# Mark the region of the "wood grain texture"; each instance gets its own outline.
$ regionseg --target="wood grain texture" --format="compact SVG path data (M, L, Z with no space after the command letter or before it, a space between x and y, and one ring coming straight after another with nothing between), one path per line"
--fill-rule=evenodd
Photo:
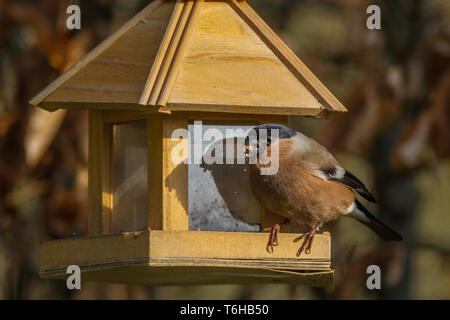
M84 279L92 271L90 280L114 282L119 280L125 283L150 284L172 284L176 285L195 284L234 283L239 276L239 282L244 283L291 282L321 286L323 279L317 278L319 274L333 276L330 266L330 237L325 235L316 235L311 254L297 258L295 254L300 243L294 241L301 234L280 234L280 246L276 247L273 254L267 253L265 249L267 233L250 233L195 231L143 231L116 235L58 240L42 243L40 247L40 276L51 278L67 277L66 271L67 265L76 264L81 267ZM195 271L196 277L189 276L189 271ZM153 278L145 278L142 274L153 275ZM129 274L135 274L135 278L131 279ZM167 276L162 278L158 274Z
M153 115L156 116L159 114L155 113L151 113L143 111L132 110L128 111L124 111L106 110L108 111L104 111L104 123L107 124L118 124L145 119L146 119Z
M112 227L113 194L111 187L112 187L112 158L111 154L112 150L112 138L113 130L112 125L106 124L104 122L104 111L100 111L102 112L103 139L103 143L100 147L102 152L101 159L102 185L102 219L101 224L102 234L110 234Z
M192 106L202 106L206 112L214 106L214 111L222 111L226 112L227 108L219 109L219 106L241 106L244 110L248 105L262 108L266 107L287 109L292 108L316 110L324 109L306 88L295 77L291 72L236 12L224 1L212 1L203 4L199 19L168 101L169 108L178 107L180 111L184 105L185 110L192 110Z
M267 253L266 248L268 233L224 232L194 231L183 232L171 231L173 232L150 232L150 254L151 258L156 260L160 259L158 263L164 263L173 260L171 263L178 263L173 259L194 258L205 263L225 264L227 260L241 259L256 260L263 260L276 264L279 268L285 262L295 268L295 266L302 268L303 262L313 268L329 268L330 256L330 244L329 237L324 235L319 235L313 244L311 254L301 256L299 260L296 256L297 251L301 243L294 240L300 236L299 234L280 233L279 238L280 246L274 250L274 253ZM281 258L284 261L274 261ZM216 260L213 262L204 259Z
M145 261L151 265L165 266L186 265L187 260L198 261L197 265L212 266L231 264L240 265L240 259L250 260L246 264L259 262L262 268L267 261L266 267L272 266L283 267L294 270L309 268L316 268L324 270L330 270L330 236L322 234L317 234L313 243L311 253L296 257L296 253L301 243L295 240L302 234L280 233L279 238L280 245L271 253L266 252L267 233L224 232L206 231L152 231L131 232L113 235L56 240L43 243L40 248L41 254L40 264L42 268L47 268L63 266L70 264L85 264L100 261L110 263L135 259Z
M36 106L39 104L65 82L69 79L81 69L91 62L107 49L117 40L138 24L140 20L144 18L153 12L162 5L163 1L157 0L150 4L130 20L123 26L121 28L106 39L81 60L73 66L30 100L29 103Z
M260 106L248 105L213 104L187 103L171 103L169 98L168 104L163 109L170 112L179 111L207 112L226 113L254 114L267 115L286 115L309 116L315 117L320 114L321 114L324 109L296 107L281 107L273 105Z
M34 98L30 102L50 111L60 108L105 109L105 104L111 103L110 109L137 110L146 106L160 106L153 112L194 111L255 114L266 114L320 116L326 111L346 111L346 109L303 63L251 8L244 0L205 1L180 0L176 3L172 1L156 1L146 8L81 61Z
M329 288L333 286L333 281L334 271L318 271L314 272L290 271L275 268L209 267L184 266L180 267L129 267L109 269L83 273L83 280L88 281L98 281L152 286L171 285L177 286L223 284L237 284L241 285L250 284L259 284L266 283L278 284L282 283L296 285L304 285L322 288ZM64 280L67 278L67 274L59 277Z
M193 7L193 1L183 1L185 0L177 2L177 6L182 6L182 10L181 15L178 20L173 34L170 40L170 43L161 66L159 69L157 77L153 86L151 92L149 99L147 103L149 105L155 106L164 84L178 46Z
M80 110L110 110L126 112L127 111L141 111L147 113L159 113L156 109L144 107L144 106L134 103L128 103L92 102L58 102L44 101L39 104L39 107L51 112L57 110L61 108L65 109Z
M163 116L150 116L147 121L147 127L148 135L147 133L148 145L148 177L149 189L148 202L149 200L148 225L151 230L163 230L163 199L162 201L163 193L163 120Z
M174 83L178 74L186 49L189 45L190 41L198 20L202 6L203 0L196 0L185 26L177 48L173 58L173 60L168 71L163 87L156 103L157 106L163 107L166 105Z
M166 286L170 285L177 286L208 285L233 284L245 285L256 284L280 284L303 285L322 288L331 288L333 285L334 271L293 271L276 268L262 268L226 267L183 266L175 267L151 267L140 265L130 264L123 265L95 264L82 267L82 273L83 281L90 281L138 285L157 286ZM39 272L42 278L67 280L66 269L58 268L59 269Z
M188 151L188 137L177 140L172 140L172 133L177 129L188 129L188 119L170 116L165 116L163 121L162 162L162 181L163 191L162 198L163 204L162 208L163 212L163 230L189 230L188 203L188 165L183 163L177 164L172 161L172 151L175 146L180 145Z
M52 84L34 99L30 102L34 104L38 104L43 101L50 102L59 102L58 107L64 107L64 102L91 102L132 103L137 104L161 42L175 3L157 1L142 11L111 37L104 41L101 45Z
M110 149L111 133L110 126L103 126L103 111L99 110L91 110L89 113L89 154L88 193L88 235L97 235L109 233L110 228L111 208L112 198L110 190Z
M171 113L174 117L185 118L192 120L213 121L225 121L229 124L238 123L254 122L256 126L259 123L283 123L288 116L282 115L265 115L257 114L235 113L228 113L206 112L200 112L192 111L188 112L184 111L175 111Z
M345 112L347 110L339 101L323 84L295 54L279 37L250 6L246 1L231 0L227 0L236 11L252 28L271 49L277 56L289 69L297 78L304 85L309 89L316 98L321 103L330 111L338 111Z
M147 105L154 86L159 73L160 73L161 67L165 60L169 46L174 36L175 29L176 29L182 13L185 6L183 0L177 0L176 4L167 27L164 36L159 48L149 75L143 90L141 94L139 104L143 105Z

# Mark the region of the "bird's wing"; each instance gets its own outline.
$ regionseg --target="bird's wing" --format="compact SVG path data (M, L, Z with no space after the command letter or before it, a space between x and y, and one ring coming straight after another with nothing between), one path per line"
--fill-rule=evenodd
M307 138L309 139L308 144L304 144L300 151L302 166L309 168L311 173L322 179L334 181L344 185L354 190L370 202L376 202L376 200L370 193L364 184L356 177L351 173L343 168L328 151L328 150L314 140ZM303 135L302 139L306 138Z
M341 177L335 177L332 175L330 175L328 180L330 180L335 181L348 187L354 190L367 200L371 202L377 202L376 200L361 181L351 173L348 171L344 169L344 175Z

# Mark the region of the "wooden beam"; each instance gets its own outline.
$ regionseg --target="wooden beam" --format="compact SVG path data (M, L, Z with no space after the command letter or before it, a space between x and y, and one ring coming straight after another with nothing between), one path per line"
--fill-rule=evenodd
M186 50L189 44L197 22L200 14L201 7L203 0L196 0L185 26L180 40L171 64L161 92L156 103L157 106L164 107L167 103L174 84L183 58Z
M40 276L44 278L59 279L67 279L67 266L75 264L81 267L83 281L96 281L144 285L189 285L238 283L236 284L281 283L300 284L321 287L330 287L333 281L333 271L330 267L330 236L317 234L310 254L296 258L299 243L295 241L301 234L279 234L279 244L273 254L267 253L265 247L267 234L255 233L198 231L145 231L125 233L117 235L56 240L40 244Z
M172 112L173 116L178 117L185 117L191 120L215 121L238 122L242 122L253 123L257 124L261 122L268 123L271 121L275 121L275 123L280 123L285 121L286 117L285 115L264 115L256 114L234 113L229 113L207 112L198 112L194 111L190 112L176 111Z
M267 234L238 232L194 231L143 231L125 233L116 235L56 240L41 244L40 251L41 258L40 263L41 269L50 269L75 264L83 267L94 264L108 264L112 266L140 264L157 267L168 267L194 265L199 266L217 266L262 268L267 267L295 270L330 270L331 255L330 248L331 243L330 236L323 234L316 234L310 254L303 254L299 257L295 256L302 241L295 241L302 234L279 234L279 245L272 254L266 251Z
M180 17L184 7L184 3L183 0L178 0L176 4L162 41L160 45L159 49L145 85L140 98L139 104L143 105L147 105L158 75L165 60L169 46L171 43L176 28L180 19Z
M147 123L148 159L148 219L148 225L151 230L163 230L163 204L162 200L163 192L163 170L163 156L162 152L163 138L163 116L157 115L148 118Z
M156 104L164 84L171 65L181 38L183 34L184 30L193 6L193 1L184 1L182 0L177 3L177 5L183 5L181 16L177 22L176 28L170 40L170 44L164 57L164 60L160 68L149 98L147 102L148 105L155 106Z
M209 112L226 113L256 114L263 115L282 115L315 116L319 115L324 109L322 108L285 107L273 106L259 106L242 104L242 105L217 104L203 103L174 103L169 101L164 109L172 112L177 111Z
M111 157L112 149L112 138L113 130L112 125L103 123L103 139L101 160L102 166L101 172L102 174L102 219L101 223L102 229L102 234L111 234L111 224L113 204L112 181L111 179L112 175Z
M141 120L149 118L152 114L156 116L157 116L157 113L150 113L142 111L133 110L127 111L123 111L107 110L109 111L104 111L104 123L107 124L119 124L128 122L133 121Z
M88 192L88 234L93 235L108 234L110 231L110 227L112 204L112 196L110 188L111 184L110 178L111 174L110 154L111 146L111 137L112 131L110 125L104 125L103 118L103 111L91 110L89 113L89 153Z
M162 151L162 201L163 223L163 230L189 230L188 199L188 164L181 163L179 164L173 162L172 155L173 149L177 146L184 148L184 150L189 150L189 143L187 137L177 140L171 140L172 133L177 129L184 129L188 130L188 119L183 117L165 116L163 122Z

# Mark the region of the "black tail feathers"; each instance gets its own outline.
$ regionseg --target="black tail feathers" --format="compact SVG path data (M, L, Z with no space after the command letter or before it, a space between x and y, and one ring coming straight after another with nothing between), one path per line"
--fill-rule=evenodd
M355 210L360 211L356 214L352 215L356 220L365 225L373 231L382 239L386 241L402 241L403 237L395 231L389 227L384 224L379 220L364 207L359 201L355 199L356 206ZM368 218L368 222L364 217L364 216Z

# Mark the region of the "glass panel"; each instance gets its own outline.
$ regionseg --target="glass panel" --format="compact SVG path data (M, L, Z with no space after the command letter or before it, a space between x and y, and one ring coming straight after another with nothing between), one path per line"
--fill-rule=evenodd
M111 220L111 233L115 233L142 230L147 226L148 207L147 145L146 120L140 120L123 124L115 125L113 127L112 160L112 178L113 210Z
M247 164L237 164L237 148L243 149L244 138L248 130L254 126L230 125L210 125L196 126L198 131L194 132L194 124L189 124L189 139L190 155L188 172L189 214L189 230L196 230L256 232L260 230L260 204L251 192ZM218 151L223 150L223 164L217 163L208 164L205 155L217 156L212 150ZM203 159L196 159L201 157L194 155L197 149L203 154ZM201 140L198 146L194 147L194 140ZM229 152L230 156L226 156L226 152L234 148L234 153ZM228 163L224 157L229 157ZM242 137L239 141L236 137ZM222 148L216 148L220 144Z

